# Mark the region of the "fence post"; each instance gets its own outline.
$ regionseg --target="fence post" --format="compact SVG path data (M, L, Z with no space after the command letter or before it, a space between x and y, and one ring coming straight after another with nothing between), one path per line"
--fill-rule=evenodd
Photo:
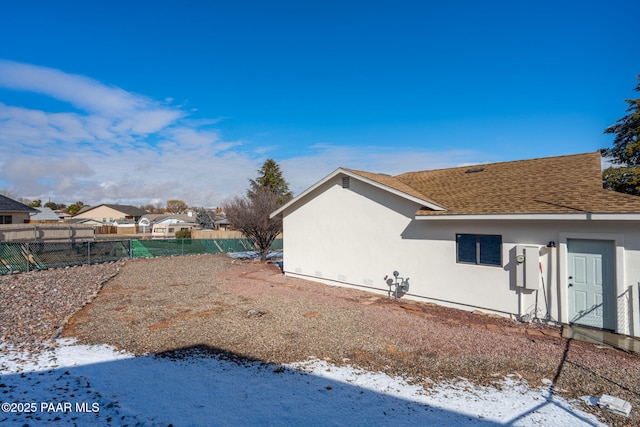
M30 264L29 260L30 252L30 247L28 242L26 242L26 248L25 252L26 258L25 256L26 266L26 272L28 273L30 270ZM35 227L34 228L35 230Z
M89 241L87 241L87 264L89 265L91 264L91 260L90 251L91 250L90 246L91 242Z

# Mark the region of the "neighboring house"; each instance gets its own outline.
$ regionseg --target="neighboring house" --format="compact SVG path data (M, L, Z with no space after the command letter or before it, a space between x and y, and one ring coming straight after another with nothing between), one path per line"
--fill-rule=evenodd
M90 207L84 207L73 217L74 219L85 218L92 219L99 222L104 225L108 225L119 219L128 219L138 221L143 216L147 214L147 212L134 206L110 204L101 204L101 205Z
M189 223L194 225L195 216L191 211L187 214L147 214L140 218L138 225L141 233L152 233L155 226L159 231L156 232L158 238L165 238L168 233L168 226L180 223ZM172 232L174 238L176 234Z
M230 227L230 223L229 221L226 217L221 219L217 220L214 221L214 227L216 230L220 230L227 231Z
M129 235L136 234L136 224L135 220L131 219L118 219L113 221L112 225L116 228L116 234L125 234Z
M138 224L140 225L149 226L155 224L174 224L182 222L186 222L191 223L195 221L195 216L193 213L183 214L176 214L165 213L161 214L146 214L140 218Z
M59 223L59 217L47 208L33 208L11 199L0 195L0 241L5 242L58 241L72 241L94 239L93 228L71 226Z
M172 239L176 237L176 232L183 230L191 230L200 226L196 223L190 222L191 223L183 222L178 222L176 223L161 223L153 224L152 229L152 239Z
M74 224L86 225L90 225L96 227L101 226L104 224L100 221L99 221L89 218L71 218L67 220L66 219L65 223Z
M5 224L18 224L29 223L30 215L38 212L36 209L14 200L0 194L0 225Z
M72 215L62 210L55 210L54 212L58 215L61 221L66 221L72 217Z
M289 275L331 284L393 294L396 290L405 297L463 309L490 312L522 320L541 319L567 324L573 323L640 337L640 314L638 290L640 279L640 198L602 189L600 153L584 154L407 173L395 176L339 168L273 213L284 217L284 272Z
M29 221L31 223L56 223L61 222L60 216L55 212L51 209L47 207L36 207L36 212L31 213Z

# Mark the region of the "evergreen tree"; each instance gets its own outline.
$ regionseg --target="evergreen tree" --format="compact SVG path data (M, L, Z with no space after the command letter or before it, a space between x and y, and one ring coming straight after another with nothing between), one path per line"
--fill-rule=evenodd
M258 171L259 177L254 180L250 178L250 188L247 193L247 194L250 199L256 196L256 195L260 190L264 189L268 190L276 195L276 200L279 205L284 204L294 196L289 189L288 184L284 178L277 162L272 159L267 159Z
M627 110L628 114L620 119L613 125L604 130L604 134L615 134L612 148L601 149L602 154L618 167L609 167L603 173L603 183L605 188L629 194L640 195L640 98L625 100L629 105ZM639 82L634 91L640 91L640 75L637 75Z
M196 214L195 221L198 225L199 224L202 229L214 229L214 225L213 221L211 217L204 207L200 207L202 208L199 208Z

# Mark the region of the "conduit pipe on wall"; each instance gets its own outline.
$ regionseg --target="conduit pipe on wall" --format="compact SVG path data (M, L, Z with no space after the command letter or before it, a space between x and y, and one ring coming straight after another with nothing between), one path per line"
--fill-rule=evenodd
M394 270L393 274L394 278L389 278L389 276L385 275L384 279L389 287L388 294L390 298L392 293L396 299L407 293L409 289L409 278L405 278L399 277L399 272Z

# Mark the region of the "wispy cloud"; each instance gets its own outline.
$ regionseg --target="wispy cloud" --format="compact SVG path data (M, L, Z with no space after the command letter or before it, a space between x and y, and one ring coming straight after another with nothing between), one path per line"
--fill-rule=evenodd
M69 105L65 111L45 111L40 109L14 106L0 102L0 144L4 151L11 154L0 159L0 180L8 185L13 193L30 198L50 197L60 202L83 200L89 203L112 202L144 203L150 199L180 198L196 205L211 205L230 195L243 180L233 178L254 171L257 158L249 151L227 152L240 144L221 140L219 132L211 127L218 119L192 120L187 117L189 113L179 107L171 107L171 97L159 102L150 98L99 82L85 76L70 74L54 69L0 59L0 87L46 95ZM216 176L220 171L233 172L230 178L223 178L224 186L216 188ZM235 167L227 165L230 160L235 163Z
M111 87L84 76L65 73L55 69L10 61L0 59L0 84L7 88L18 90L40 93L71 104L81 110L114 118L126 119L139 118L134 124L143 128L157 130L184 115L181 111L165 108L159 103L144 96L131 93L116 87Z
M0 185L19 197L47 199L63 203L82 201L87 204L106 203L146 204L175 198L184 200L193 206L216 206L226 199L243 192L265 158L276 153L278 147L273 145L252 146L251 141L225 141L219 130L212 127L220 122L220 118L192 119L192 107L173 105L173 98L166 98L161 101L105 84L85 76L70 74L55 69L0 59L0 87L15 91L32 92L54 98L69 107L50 111L35 107L10 105L0 101L0 147L5 155L0 158ZM297 194L339 166L343 166L393 174L406 171L451 166L480 160L478 152L460 151L433 152L374 147L348 147L327 143L300 147L296 154L287 158L277 158L292 190Z

